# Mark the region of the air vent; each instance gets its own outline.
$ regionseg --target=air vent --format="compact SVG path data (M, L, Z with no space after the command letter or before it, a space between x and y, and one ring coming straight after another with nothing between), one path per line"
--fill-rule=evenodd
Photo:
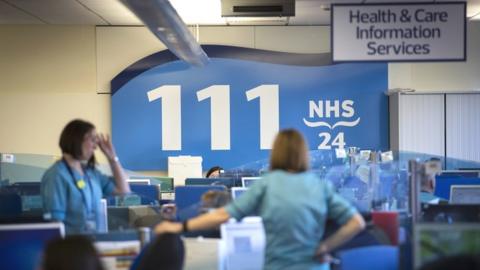
M243 12L255 12L253 13L260 12L283 12L283 6L279 5L274 5L276 6L235 6L233 7L233 11L234 13Z
M295 0L222 0L222 17L286 17L295 16Z

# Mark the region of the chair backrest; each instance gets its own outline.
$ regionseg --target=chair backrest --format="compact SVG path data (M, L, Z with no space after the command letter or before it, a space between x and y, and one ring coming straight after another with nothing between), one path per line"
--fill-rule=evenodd
M372 217L373 224L382 229L388 237L392 245L398 245L399 233L399 225L398 212L388 211L375 211L371 213Z
M337 254L340 261L340 270L369 270L373 269L380 270L396 270L400 267L398 267L399 258L398 247L392 246L379 245L377 246L372 246L356 248L342 251Z
M225 186L205 186L198 185L194 186L179 186L175 187L175 202L177 209L177 215L180 220L185 220L198 215L201 200L201 196L206 192L210 190L217 190L224 191L226 190Z

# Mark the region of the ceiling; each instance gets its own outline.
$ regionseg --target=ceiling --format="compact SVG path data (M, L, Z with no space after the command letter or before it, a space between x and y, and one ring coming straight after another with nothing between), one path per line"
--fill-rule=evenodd
M0 0L0 24L42 24L65 25L143 25L139 19L117 0ZM228 25L239 24L220 17L220 0L169 0L187 25ZM296 0L296 16L290 18L286 21L281 21L277 24L300 25L330 25L330 13L329 8L331 3L360 3L393 2L385 0ZM467 0L467 17L473 20L480 20L480 0ZM257 20L242 23L252 25L271 24L276 24L272 19L265 21ZM423 1L413 0L395 0L395 2L442 2L447 1L452 2L452 0Z

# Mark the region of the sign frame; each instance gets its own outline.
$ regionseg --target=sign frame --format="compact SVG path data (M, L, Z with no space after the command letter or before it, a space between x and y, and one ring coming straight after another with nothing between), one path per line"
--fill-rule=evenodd
M353 4L344 3L332 4L331 9L330 23L331 27L330 35L331 59L333 63L342 63L365 62L365 63L372 62L457 62L466 61L467 57L467 29L466 6L466 2L455 2L449 1L451 2L409 2L387 3L375 3ZM363 57L363 59L352 59L348 60L344 59L340 60L335 60L335 43L334 38L335 34L334 17L334 13L335 7L356 7L377 6L381 7L396 6L446 6L448 5L462 5L463 7L463 24L463 46L461 46L463 50L462 56L458 58L417 58L393 59L390 57L386 57L382 59L368 59L368 57Z

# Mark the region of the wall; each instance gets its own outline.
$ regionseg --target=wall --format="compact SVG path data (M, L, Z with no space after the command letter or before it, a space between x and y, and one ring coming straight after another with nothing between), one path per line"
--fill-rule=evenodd
M42 154L59 155L58 140L59 134L65 123L74 118L83 118L93 121L99 130L109 132L110 128L110 100L108 95L96 95L96 86L95 28L86 26L0 26L0 33L0 103L0 152L33 153Z
M200 44L218 44L289 52L308 53L321 53L330 51L329 36L329 27L323 26L309 26L293 27L271 26L260 26L254 27L250 26L228 27L222 27L215 26L211 27L200 27L198 37ZM99 87L103 91L110 91L110 80L117 74L129 65L142 58L165 48L150 32L143 27L97 27L96 37L97 36L98 83ZM196 29L191 28L192 32L196 35Z
M94 122L99 131L110 133L110 99L108 94L101 94L109 91L109 82L119 72L132 63L165 47L142 27L50 26L0 26L0 127L0 152L14 152L59 155L57 140L62 127L72 118L80 117ZM480 89L480 49L480 21L468 25L468 61L457 63L443 63L389 64L389 88L412 88L426 92L439 90L460 91ZM295 27L267 26L242 26L240 27L200 27L198 38L202 44L222 44L300 53L318 53L330 51L329 26L299 26Z
M467 24L467 62L424 63L416 63L412 64L408 63L394 64L389 64L389 88L409 88L414 89L418 92L428 92L447 91L458 92L475 90L480 92L480 21L472 21Z

